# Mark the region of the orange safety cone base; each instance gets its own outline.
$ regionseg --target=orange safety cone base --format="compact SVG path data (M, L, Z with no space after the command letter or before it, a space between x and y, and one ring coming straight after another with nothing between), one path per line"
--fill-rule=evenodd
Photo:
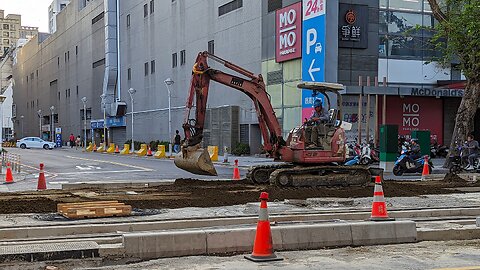
M276 261L280 261L284 259L285 258L275 255L277 254L271 254L273 255L265 256L259 256L249 255L245 255L244 258L254 262L261 262Z

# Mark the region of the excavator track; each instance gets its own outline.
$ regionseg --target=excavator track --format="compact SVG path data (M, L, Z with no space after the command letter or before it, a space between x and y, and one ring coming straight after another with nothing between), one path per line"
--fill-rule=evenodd
M312 166L296 166L292 164L280 164L276 165L265 165L252 167L247 174L247 179L257 184L265 184L269 183L273 185L285 187L309 187L326 186L330 187L339 186L343 187L354 186L361 186L366 185L371 182L372 174L377 174L378 172L362 166L338 166L334 165Z
M270 175L276 170L280 169L293 168L294 166L293 164L283 163L284 164L267 165L263 165L255 166L251 167L247 173L246 178L252 182L256 184L266 184L270 183Z

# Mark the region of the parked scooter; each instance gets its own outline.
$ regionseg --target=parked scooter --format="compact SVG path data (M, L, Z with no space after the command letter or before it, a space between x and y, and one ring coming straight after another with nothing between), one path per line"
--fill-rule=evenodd
M449 156L450 162L449 168L449 172L453 174L456 174L464 172L474 172L472 171L479 172L480 170L480 157L475 160L474 168L470 170L465 170L465 168L468 164L464 162L461 157L464 155L465 150L463 146L457 145L456 150L455 148L455 153Z
M393 174L396 176L400 176L404 174L405 173L422 173L425 160L426 158L428 163L429 173L431 173L433 166L434 168L433 164L428 156L421 157L417 159L413 160L411 157L411 151L409 150L403 150L401 154L396 161L393 168Z

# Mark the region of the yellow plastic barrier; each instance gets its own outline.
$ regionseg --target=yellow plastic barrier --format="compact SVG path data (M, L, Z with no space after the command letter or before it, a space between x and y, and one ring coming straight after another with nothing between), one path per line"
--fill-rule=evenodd
M93 150L93 143L91 142L89 142L89 144L87 148L86 149L87 152L92 152Z
M106 148L105 143L101 143L99 147L97 148L97 152L100 152L101 153L106 151Z
M114 143L110 143L108 149L105 151L108 153L114 153L115 151L115 145Z
M208 146L207 150L208 150L210 157L211 161L218 161L218 146Z
M121 155L126 155L130 154L130 145L128 144L124 144L124 147L120 152Z
M147 152L147 144L141 144L141 148L136 152L137 156L145 156Z
M166 158L166 152L165 145L158 145L158 148L154 155L154 157L159 159L162 158Z

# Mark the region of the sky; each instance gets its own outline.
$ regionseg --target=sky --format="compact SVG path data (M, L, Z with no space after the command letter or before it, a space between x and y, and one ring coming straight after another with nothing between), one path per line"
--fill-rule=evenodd
M0 9L5 10L5 16L8 14L20 14L22 17L22 26L26 26L39 27L39 32L48 32L48 7L53 0L0 0Z

